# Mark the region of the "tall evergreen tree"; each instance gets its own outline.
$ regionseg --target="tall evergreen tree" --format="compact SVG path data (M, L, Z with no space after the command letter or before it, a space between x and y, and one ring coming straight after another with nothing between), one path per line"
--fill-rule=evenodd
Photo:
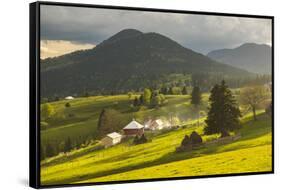
M241 117L241 114L239 108L235 99L231 91L226 85L224 80L223 80L220 85L216 85L212 88L210 98L209 97L210 106L207 119L205 121L207 125L204 129L204 132L207 134L221 133L223 137L224 136L227 135L229 131L232 131L239 128L240 126L239 117Z
M200 88L198 86L194 86L191 94L191 104L198 106L201 102L201 95Z

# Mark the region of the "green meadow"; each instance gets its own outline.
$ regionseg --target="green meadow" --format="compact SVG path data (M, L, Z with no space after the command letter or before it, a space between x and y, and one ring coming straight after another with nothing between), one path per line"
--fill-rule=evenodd
M266 171L272 171L272 155L271 151L272 135L271 117L266 115L263 111L258 111L258 121L252 121L252 114L245 114L241 120L242 128L235 132L241 134L241 138L228 144L215 144L187 152L179 153L175 152L176 147L180 145L184 135L189 134L193 131L196 131L203 136L203 141L209 141L218 137L217 135L203 135L203 123L204 117L203 115L199 126L196 125L197 121L196 116L189 103L190 95L177 95L165 96L168 100L167 104L157 109L141 108L137 111L133 111L130 105L130 101L127 95L119 95L117 96L98 96L71 100L71 108L65 108L66 100L51 103L56 109L58 115L62 115L60 119L49 121L49 128L41 132L42 142L53 141L61 141L68 137L81 139L88 136L94 139L99 115L101 108L107 107L113 107L127 117L128 121L134 118L141 121L149 116L169 116L169 114L176 115L181 121L181 127L175 130L149 135L151 141L147 143L138 145L133 145L131 139L107 149L101 149L98 140L87 146L70 152L46 159L41 162L41 185L62 184L92 182L129 180L204 175ZM208 95L204 94L201 110L206 111ZM75 114L74 118L66 118L69 113Z

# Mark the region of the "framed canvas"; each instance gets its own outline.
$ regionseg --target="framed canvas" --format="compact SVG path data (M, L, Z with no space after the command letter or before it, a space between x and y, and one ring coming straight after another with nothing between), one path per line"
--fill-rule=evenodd
M50 2L35 2L30 4L30 186L35 188L153 181L241 175L274 173L274 80L274 18L270 16L155 9Z

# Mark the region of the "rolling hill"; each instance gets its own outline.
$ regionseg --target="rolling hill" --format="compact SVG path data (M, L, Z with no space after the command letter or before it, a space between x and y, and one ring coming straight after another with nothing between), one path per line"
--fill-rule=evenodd
M242 45L233 49L223 49L211 51L211 52L206 55L211 58L220 62L228 64L232 66L247 70L247 71L255 73L264 74L271 74L271 47L267 45L264 44L246 43Z
M167 37L157 33L145 33L132 29L127 29L121 31L98 45L93 49L74 52L59 57L46 59L41 61L41 97L57 96L62 97L70 95L79 95L85 92L92 92L92 94L100 94L123 93L129 90L138 90L142 88L160 84L164 77L171 74L180 73L188 74L205 73L223 76L248 76L250 72L224 64L215 61L203 55L184 47Z

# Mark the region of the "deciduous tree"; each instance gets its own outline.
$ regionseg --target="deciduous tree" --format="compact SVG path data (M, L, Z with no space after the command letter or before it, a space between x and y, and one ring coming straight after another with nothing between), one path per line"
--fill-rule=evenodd
M242 103L250 106L251 108L253 113L253 117L255 121L257 120L256 111L257 107L267 99L269 95L266 91L264 87L262 86L252 86L250 87L246 87L242 89L241 88L240 99Z

